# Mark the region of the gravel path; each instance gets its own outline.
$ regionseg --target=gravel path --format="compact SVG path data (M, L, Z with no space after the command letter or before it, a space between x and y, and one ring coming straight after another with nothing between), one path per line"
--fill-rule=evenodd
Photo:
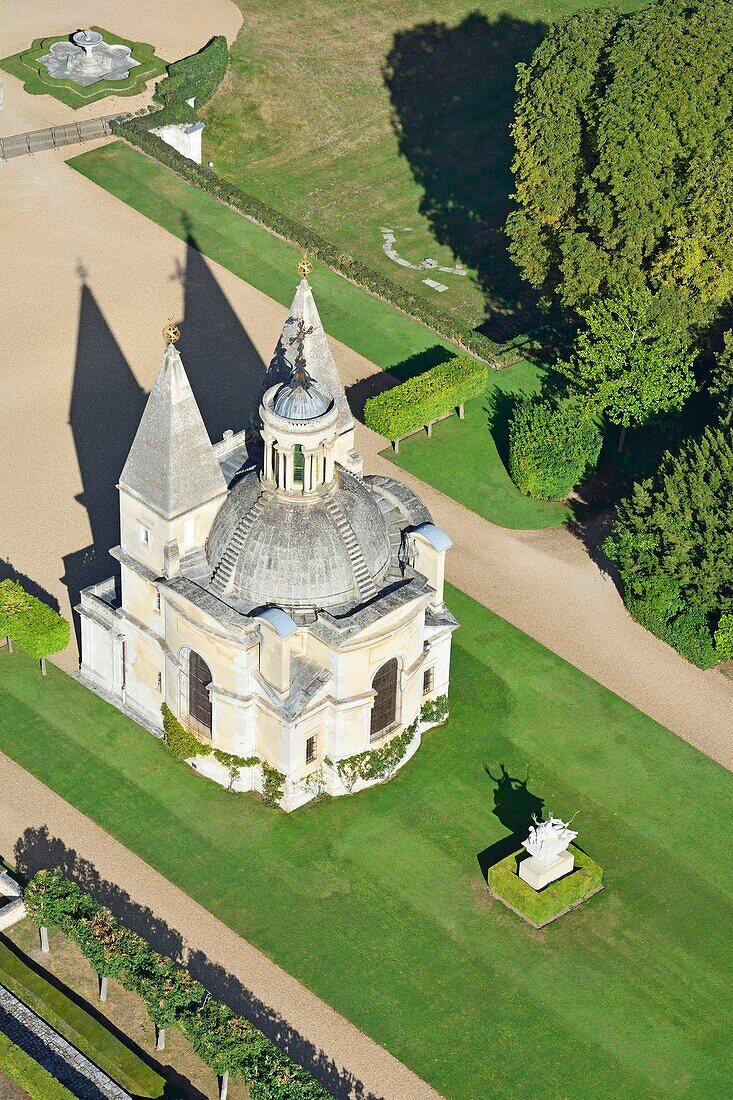
M88 863L92 865L101 882L94 892L128 924L140 930L160 951L175 942L177 954L213 994L248 1016L311 1072L340 1100L440 1100L439 1094L365 1034L112 837L4 755L0 753L0 789L4 790L0 829L0 852L9 855L26 829L46 829L66 847L80 876ZM60 844L49 845L50 863L58 862Z
M68 1089L78 1100L130 1100L130 1094L121 1088L63 1037L0 984L0 1031L41 1065Z

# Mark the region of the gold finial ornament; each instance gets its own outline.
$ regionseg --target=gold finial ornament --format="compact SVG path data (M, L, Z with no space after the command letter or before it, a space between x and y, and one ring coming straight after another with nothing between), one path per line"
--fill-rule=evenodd
M313 266L307 258L307 251L304 251L302 257L297 266L297 271L303 279L307 279L313 270Z
M164 339L167 344L176 344L180 338L180 330L173 322L172 316L168 318L168 323L163 330L163 335Z

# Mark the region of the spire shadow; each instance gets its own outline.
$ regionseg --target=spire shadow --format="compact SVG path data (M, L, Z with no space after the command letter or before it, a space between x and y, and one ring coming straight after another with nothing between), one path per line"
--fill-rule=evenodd
M91 532L91 545L63 557L65 573L61 580L67 589L71 606L78 604L80 590L110 576L113 568L108 551L119 543L119 509L116 485L125 462L146 403L146 394L135 378L87 282L82 280L76 354L69 417L83 489L76 499L86 508ZM74 615L74 624L79 644L79 622Z
M180 324L181 336L179 347L189 381L212 442L217 443L228 429L238 430L255 428L259 421L258 411L266 370L264 363L200 251L187 219L184 219L187 247L185 269L179 269L178 276L184 285L184 314Z

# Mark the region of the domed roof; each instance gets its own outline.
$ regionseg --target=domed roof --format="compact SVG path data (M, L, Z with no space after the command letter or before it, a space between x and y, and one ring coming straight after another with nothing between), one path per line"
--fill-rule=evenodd
M273 403L273 409L275 413L284 418L297 421L311 420L323 415L333 406L333 400L325 394L310 380L309 385L297 384L292 380L282 384L275 395Z
M273 604L290 610L321 609L357 605L375 597L389 569L390 547L387 524L375 497L364 484L339 466L334 484L323 496L301 501L264 488L255 470L245 475L232 491L214 521L208 541L208 560L213 570L212 589L242 599L256 606Z

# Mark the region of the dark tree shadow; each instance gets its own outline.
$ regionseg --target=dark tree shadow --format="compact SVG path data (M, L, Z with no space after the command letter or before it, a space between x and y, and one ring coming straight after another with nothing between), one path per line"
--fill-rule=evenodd
M481 330L502 343L546 319L537 309L537 298L508 255L504 224L511 209L513 143L510 132L515 102L516 65L528 61L548 30L545 22L527 22L504 13L491 22L481 12L473 12L454 28L440 22L430 22L396 33L383 70L393 109L393 123L401 151L424 192L420 207L439 243L447 246L468 267L477 272L478 282L487 299L488 320Z
M41 869L58 867L67 876L109 909L127 927L141 935L158 952L187 967L190 972L212 995L249 1020L296 1062L308 1070L336 1100L386 1100L383 1096L372 1093L347 1069L339 1066L324 1052L303 1036L280 1015L269 1007L219 964L211 962L202 951L189 951L181 935L153 913L149 907L140 905L122 888L102 878L94 865L65 844L63 840L51 835L47 827L27 829L14 846L14 861L21 882L25 882Z
M238 430L255 428L259 421L258 411L265 378L265 365L199 249L190 224L184 216L183 222L187 246L185 268L179 266L174 277L182 282L184 287L184 313L180 323L181 337L179 347L184 366L212 443L219 441L227 429Z
M119 543L119 505L116 487L145 406L146 393L140 386L114 337L82 271L82 282L75 365L69 416L83 489L77 500L86 508L91 534L91 545L63 557L65 573L61 579L67 589L72 609L78 603L80 590L105 579L114 571L108 551ZM74 616L74 625L80 642L78 616Z
M60 609L58 600L50 593L31 578L14 567L9 560L0 559L0 582L9 579L20 583L26 592L52 607L57 613Z
M502 762L498 776L493 775L488 765L484 765L486 773L494 785L493 795L494 805L492 812L504 827L510 830L509 834L477 854L478 861L483 877L487 880L489 868L521 847L522 841L526 839L533 820L532 814L540 818L545 801L528 789L529 774L523 779L510 775Z

